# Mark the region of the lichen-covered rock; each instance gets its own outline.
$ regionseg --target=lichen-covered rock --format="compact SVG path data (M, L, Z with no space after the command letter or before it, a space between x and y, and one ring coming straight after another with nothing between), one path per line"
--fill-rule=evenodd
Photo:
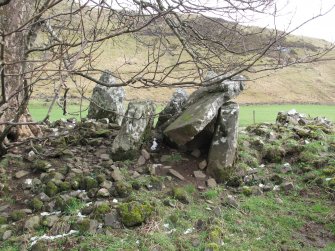
M121 218L121 222L127 227L137 226L141 224L146 221L149 216L150 218L150 216L154 210L154 207L147 202L143 202L134 201L127 203L123 203L119 205L118 210L119 214Z
M139 149L143 142L149 138L150 132L153 125L153 116L155 111L155 107L152 101L138 101L136 102L130 102L124 119L120 130L118 134L114 140L111 151L113 160L119 160L132 159L136 158L139 154Z
M10 216L11 220L16 221L18 221L22 219L26 216L26 213L20 210L16 210L12 212L11 211Z
M164 130L164 134L168 137L169 140L180 146L184 145L194 139L207 125L211 123L216 116L220 108L223 104L239 94L244 89L243 81L224 81L214 85L205 86L193 93L185 105L184 111Z
M216 181L220 182L227 181L232 171L233 166L235 161L237 145L238 127L238 121L239 107L236 103L230 102L223 105L220 110L214 134L208 156L207 174L213 177Z
M83 181L83 188L88 191L89 190L93 188L97 188L98 187L98 183L97 180L89 176L88 176L84 178Z
M119 181L115 183L115 196L122 197L120 198L125 198L129 196L130 195L132 190L132 186L129 184L123 181Z
M49 162L42 160L38 159L33 162L31 167L33 168L31 169L34 169L38 171L45 172L51 167L50 163L47 163Z
M185 204L189 204L190 201L188 196L185 190L186 189L184 189L180 187L174 187L172 191L172 195L175 199L180 201L181 202Z
M49 181L46 186L45 191L46 194L50 197L51 197L57 194L58 192L58 188L55 184L54 182L50 181Z
M123 87L110 87L104 86L97 84L94 88L89 108L87 117L90 118L97 119L108 118L110 122L115 123L121 125L124 113L124 107L123 103L125 96L125 91ZM106 70L100 77L100 81L109 85L115 85L116 82L110 71Z
M163 126L165 122L166 122L174 116L180 114L182 110L183 105L185 104L188 98L188 95L184 89L178 88L173 94L172 98L159 115L158 122L157 120L156 128Z
M30 206L33 211L41 211L43 207L43 203L40 199L36 198L35 198L30 202Z

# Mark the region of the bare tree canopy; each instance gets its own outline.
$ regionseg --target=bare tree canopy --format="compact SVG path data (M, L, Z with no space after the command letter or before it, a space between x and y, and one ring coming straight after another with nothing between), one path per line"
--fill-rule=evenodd
M132 55L138 55L141 60L134 71L126 57L119 55L110 55L110 60L114 62L112 71L117 80L116 86L131 86L135 88L178 86L199 86L205 81L204 77L207 71L215 71L224 79L229 79L238 74L260 72L285 67L290 65L330 59L324 56L333 48L332 43L323 48L306 47L303 51L289 57L283 51L289 34L300 26L287 31L248 26L246 22L255 14L260 13L271 15L275 21L277 14L276 1L272 0L193 1L185 0L124 0L120 1L88 0L0 0L1 45L0 52L0 68L1 100L0 113L3 126L0 141L4 140L8 133L13 130L13 125L22 124L30 125L30 130L34 131L27 117L27 104L35 86L42 85L54 89L55 99L64 91L66 97L70 83L82 96L85 88L78 83L83 79L104 85L96 76L105 70L99 63L100 56L104 51L106 44L120 49L128 46L125 41L133 41L136 45ZM326 12L312 17L301 25L325 14Z

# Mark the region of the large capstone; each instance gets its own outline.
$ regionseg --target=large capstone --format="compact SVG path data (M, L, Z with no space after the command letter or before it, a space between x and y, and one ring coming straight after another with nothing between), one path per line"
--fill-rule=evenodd
M87 117L89 118L96 119L108 118L111 123L115 123L121 125L124 113L124 107L123 103L125 96L125 91L123 87L109 87L97 84L94 88L93 91ZM105 71L100 78L100 82L106 83L106 85L110 86L115 85L116 82L110 71Z
M112 156L113 160L117 160L134 159L139 154L139 150L142 144L150 137L150 133L153 125L153 117L155 110L155 104L151 101L135 101L129 103L128 108L121 126L121 128L113 143L112 148Z
M203 131L206 126L214 120L221 106L232 98L238 95L243 89L243 80L237 80L235 81L224 81L220 83L205 86L193 93L185 105L184 110L172 123L168 125L164 132L168 139L180 146L182 146L194 139L196 135Z
M188 98L188 95L184 89L178 88L173 94L172 98L160 114L156 125L156 128L164 127L164 123L165 123L174 116L180 114L182 110L183 105L185 104Z
M217 120L216 126L208 156L207 174L215 178L217 182L222 182L228 179L232 171L236 155L237 146L238 126L238 120L239 108L238 104L232 102L228 102L221 106Z

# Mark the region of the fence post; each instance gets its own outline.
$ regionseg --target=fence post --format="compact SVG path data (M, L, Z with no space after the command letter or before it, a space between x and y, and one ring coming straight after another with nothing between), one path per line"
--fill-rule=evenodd
M253 124L257 123L255 121L255 110L253 110Z

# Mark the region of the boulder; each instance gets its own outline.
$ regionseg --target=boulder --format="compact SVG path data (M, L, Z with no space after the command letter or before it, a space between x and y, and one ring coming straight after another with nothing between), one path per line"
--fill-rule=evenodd
M156 128L164 127L164 123L166 122L174 116L180 114L182 110L183 105L185 104L188 98L188 95L184 89L178 88L173 94L172 98L162 111L160 112L156 126Z
M111 151L112 156L113 160L119 160L132 159L136 158L139 154L139 150L144 141L148 139L151 130L153 125L153 116L155 111L155 107L152 101L135 101L129 103L127 111L120 130L113 143Z
M164 133L170 141L174 142L179 146L183 146L192 140L210 124L216 117L221 106L232 98L238 95L243 90L244 86L242 80L236 81L225 81L213 84L214 85L206 85L193 93L185 105L184 110L174 121L170 123L164 131Z
M123 118L124 112L124 108L123 101L125 97L125 91L123 87L111 87L103 86L98 84L94 87L93 91L87 117L89 118L96 119L108 118L110 123L115 123L121 125ZM107 84L111 86L116 83L115 79L112 75L111 72L107 70L100 76L100 81Z
M228 179L234 163L236 154L237 146L238 125L238 121L239 107L237 103L230 102L223 105L220 109L216 125L215 132L213 136L211 146L209 151L208 158L207 174L213 177L216 181L221 182L225 181Z

